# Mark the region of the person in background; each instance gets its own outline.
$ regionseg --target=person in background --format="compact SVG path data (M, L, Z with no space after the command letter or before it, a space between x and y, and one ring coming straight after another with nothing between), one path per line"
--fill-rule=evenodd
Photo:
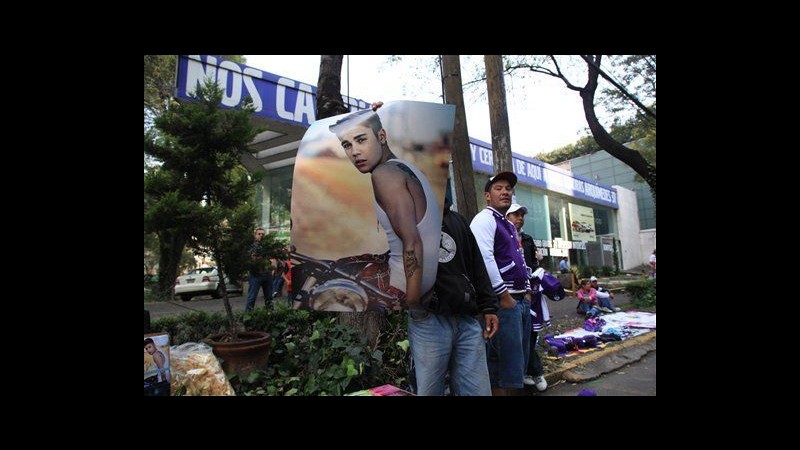
M656 277L656 250L655 248L649 258L649 261L651 276L654 280Z
M580 280L579 284L580 288L576 292L579 302L576 309L579 314L584 314L588 317L594 317L600 314L601 310L599 308L597 298L597 291L591 287L589 280L584 278Z
M487 180L484 189L484 196L487 206L474 217L470 226L478 244L494 292L500 299L500 308L497 315L500 323L498 333L488 342L487 357L493 394L498 396L509 395L509 389L520 389L524 387L523 381L529 357L531 318L530 310L531 292L528 270L517 235L516 227L507 219L505 214L511 205L514 186L517 182L517 176L511 172L501 172Z
M529 357L523 384L535 386L538 391L544 391L547 387L547 383L543 375L543 368L540 357L536 349L536 345L539 331L551 325L546 299L541 292L538 278L533 277L533 271L537 269L541 258L532 237L523 231L525 216L528 211L527 207L517 204L512 204L507 211L506 216L516 228L528 270L532 293L532 297L530 309L532 313L530 337Z
M592 288L596 290L596 296L598 300L599 305L599 309L604 312L611 313L622 310L618 307L615 307L611 301L614 299L614 294L605 288L598 286L598 279L594 276L590 276L590 284Z
M257 227L254 231L254 240L249 249L250 258L249 271L249 279L248 294L245 309L246 312L253 311L259 288L262 289L266 308L272 298L273 286L272 273L275 267L265 253L266 250L260 242L266 234L264 227Z
M559 269L562 274L564 274L569 273L569 269L568 265L567 258L565 255L561 260L559 264Z
M449 372L450 391L457 396L488 396L492 394L484 341L493 337L497 331L499 323L497 316L498 300L492 289L480 250L465 218L456 212L450 211L450 200L446 197L439 250L437 278L432 295L424 297L420 306L410 308L408 314L408 333L416 380L416 394L421 396L444 395L446 376ZM482 314L483 320L476 319L478 314Z

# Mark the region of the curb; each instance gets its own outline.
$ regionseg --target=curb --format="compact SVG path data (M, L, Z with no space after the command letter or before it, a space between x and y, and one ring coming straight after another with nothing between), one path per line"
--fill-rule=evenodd
M614 355L624 350L635 349L642 347L645 349L633 360L639 360L643 356L650 351L655 350L655 346L656 330L641 335L631 338L624 341L620 341L617 345L597 351L578 356L573 359L563 367L553 372L548 373L544 375L548 385L553 384L562 379L572 382L588 381L610 370L588 377L581 374L575 369L583 368L602 359ZM620 366L633 362L629 358L625 358ZM652 345L645 345L652 342Z

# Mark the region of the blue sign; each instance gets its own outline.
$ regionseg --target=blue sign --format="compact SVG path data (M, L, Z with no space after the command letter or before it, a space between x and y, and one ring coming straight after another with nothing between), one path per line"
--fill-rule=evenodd
M192 96L198 83L203 83L206 78L214 79L224 90L222 105L233 108L237 106L248 96L252 97L256 116L273 119L307 127L315 121L317 87L210 55L178 55L178 61L176 98L195 100ZM342 96L351 111L369 108L370 104L358 99Z
M512 154L513 170L520 182L581 199L615 208L619 208L616 189L601 184L546 163L514 153ZM470 137L470 144L473 168L488 174L494 174L493 161L493 151L490 144Z

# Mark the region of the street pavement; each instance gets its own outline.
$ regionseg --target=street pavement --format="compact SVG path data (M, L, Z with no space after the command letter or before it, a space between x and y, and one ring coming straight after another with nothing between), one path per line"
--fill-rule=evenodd
M573 383L563 379L557 381L543 392L534 394L536 396L575 396L582 391L587 389L591 390L598 396L656 396L656 351L653 350L633 363L623 366L589 381Z

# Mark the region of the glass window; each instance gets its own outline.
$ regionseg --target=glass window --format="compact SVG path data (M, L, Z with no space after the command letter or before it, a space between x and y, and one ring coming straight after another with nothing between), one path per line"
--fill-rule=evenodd
M552 196L548 196L549 209L550 223L551 239L560 238L566 238L562 235L561 216L563 205L563 201L560 199Z

